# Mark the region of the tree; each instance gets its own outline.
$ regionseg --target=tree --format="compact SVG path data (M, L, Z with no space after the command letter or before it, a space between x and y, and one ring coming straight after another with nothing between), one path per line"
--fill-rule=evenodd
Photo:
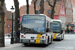
M29 0L26 0L27 6L27 14L29 14Z
M53 2L53 5L51 4L49 0L47 0L47 1L49 5L49 7L50 5L52 9L51 12L51 17L53 20L55 11L54 9L56 4L56 0L53 0L54 4Z
M34 3L34 11L36 15L36 4L37 0L35 0Z
M3 7L4 7L4 1L6 0L0 0L0 47L4 47L5 46L4 41L4 17L5 15Z
M41 0L40 3L40 14L44 14L44 0Z
M18 29L19 27L20 29L19 21L20 17L19 8L19 4L18 0L14 0L15 10L15 34L16 36L16 33ZM15 42L17 42L17 38L15 35L15 39L16 39Z

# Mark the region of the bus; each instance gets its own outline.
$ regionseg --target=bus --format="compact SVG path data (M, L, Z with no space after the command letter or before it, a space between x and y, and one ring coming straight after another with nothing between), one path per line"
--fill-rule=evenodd
M21 24L20 28L21 26L20 38L20 42L24 44L24 45L33 44L43 44L47 45L51 43L52 43L53 39L53 32L50 32L50 25L51 19L47 16L43 14L37 14L33 15L23 15L22 18Z
M62 40L64 39L64 31L65 33L64 28L62 24L62 21L60 20L52 19L51 23L50 24L50 28L51 26L50 30L54 33L53 39L57 39L61 41Z

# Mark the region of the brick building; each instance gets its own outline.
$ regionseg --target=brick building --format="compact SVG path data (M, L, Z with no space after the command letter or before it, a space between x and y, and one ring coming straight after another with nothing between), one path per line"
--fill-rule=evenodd
M54 19L60 19L64 22L66 22L65 11L64 5L63 2L64 1L58 0L56 4L55 9ZM49 6L47 1L45 0L44 1L44 14L50 17L51 11L51 7ZM29 14L34 14L34 1L36 0L32 0L32 2L30 6L29 7ZM20 16L23 16L21 15L26 14L26 4L24 7L23 5L20 9ZM36 11L38 15L40 13L39 9L40 11L40 0L37 0L36 5ZM54 0L50 0L52 1Z
M64 0L65 9L66 15L66 24L72 24L73 22L73 10L71 0Z
M4 27L5 31L4 29L6 35L7 34L12 30L12 15L10 11L7 11L6 7L6 3L4 6L5 18L4 17L5 22L5 26ZM15 18L14 17L14 19L15 19Z
M5 34L7 34L11 32L12 28L12 13L9 11L5 11ZM15 20L15 17L14 18Z

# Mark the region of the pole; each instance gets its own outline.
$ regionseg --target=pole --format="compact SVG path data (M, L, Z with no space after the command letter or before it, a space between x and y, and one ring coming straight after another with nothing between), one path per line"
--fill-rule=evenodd
M13 12L12 14L12 28L11 39L11 44L15 43L14 42L13 33Z

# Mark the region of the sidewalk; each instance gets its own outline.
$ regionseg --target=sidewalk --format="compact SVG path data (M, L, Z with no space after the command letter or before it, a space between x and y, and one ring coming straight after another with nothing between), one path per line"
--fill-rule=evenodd
M7 48L11 48L16 47L23 45L20 43L18 43L10 44L11 40L8 36L5 36L5 47L0 47L0 50L3 49L1 50L5 49L4 50Z

